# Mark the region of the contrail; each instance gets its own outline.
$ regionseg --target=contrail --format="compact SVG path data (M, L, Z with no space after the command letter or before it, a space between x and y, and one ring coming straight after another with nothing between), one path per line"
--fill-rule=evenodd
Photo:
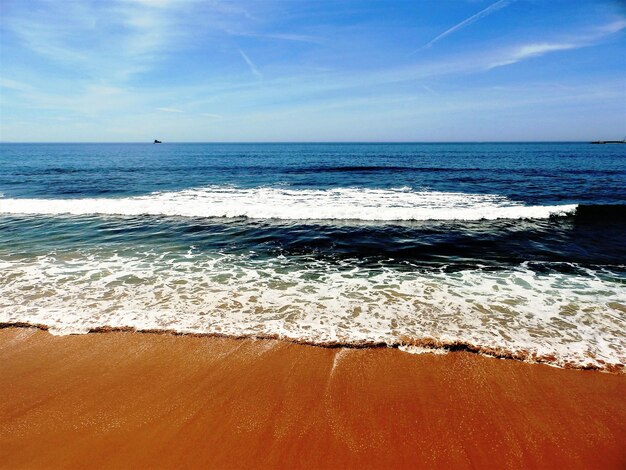
M499 0L486 8L450 28L437 36L425 45L410 54L411 55L420 50L431 47L435 43L441 39L453 33L498 10L507 6L515 0Z
M260 79L262 78L262 76L261 72L257 69L255 65L247 55L240 49L239 48L239 52L242 57L249 67L251 71L254 75Z

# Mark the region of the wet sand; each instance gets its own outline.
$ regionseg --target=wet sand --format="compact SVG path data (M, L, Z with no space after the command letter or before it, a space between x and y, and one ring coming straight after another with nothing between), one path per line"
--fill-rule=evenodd
M117 332L58 337L36 329L8 328L0 330L0 467L5 468L156 468L196 467L209 468L411 468L420 467L489 468L626 468L626 375L561 369L458 352L441 355L412 355L393 349L331 349L270 340L236 339Z

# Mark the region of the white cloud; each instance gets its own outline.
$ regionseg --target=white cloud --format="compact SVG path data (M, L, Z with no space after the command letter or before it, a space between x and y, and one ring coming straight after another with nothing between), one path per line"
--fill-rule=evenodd
M498 59L493 62L488 64L486 68L491 69L516 63L529 58L538 57L546 54L552 52L581 48L586 46L586 44L551 43L550 43L538 43L534 44L528 44L520 46L513 50L506 53L505 57Z
M598 28L599 32L605 34L611 34L616 33L626 28L626 18L621 18Z
M568 50L579 49L596 45L608 36L617 33L626 27L626 19L622 19L598 27L584 34L580 34L572 40L555 42L538 42L520 45L504 51L501 57L490 62L485 69L491 69L512 64L528 59L542 56L549 53Z
M325 42L319 37L305 34L283 33L260 33L239 31L228 29L225 31L232 36L249 37L263 39L282 40L287 41L308 43L321 45Z
M184 113L184 111L176 108L164 107L160 107L156 109L163 112L174 113Z
M33 90L33 87L26 83L20 82L18 81L0 77L0 87L24 92L29 92Z
M139 4L146 6L160 8L165 8L170 6L175 3L175 0L127 0L128 3L132 3Z

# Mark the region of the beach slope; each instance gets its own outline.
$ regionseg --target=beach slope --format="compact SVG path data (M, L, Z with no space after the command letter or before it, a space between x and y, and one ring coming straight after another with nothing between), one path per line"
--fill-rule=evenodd
M32 328L0 328L0 466L4 468L142 468L204 467L208 468L355 468L407 467L503 468L626 468L626 375L564 369L491 358L465 352L413 355L394 349L355 349L314 347L279 341L115 332L60 337Z

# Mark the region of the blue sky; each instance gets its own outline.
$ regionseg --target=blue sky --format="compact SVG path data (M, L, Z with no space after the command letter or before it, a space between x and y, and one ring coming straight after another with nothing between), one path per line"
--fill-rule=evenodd
M534 0L348 1L262 0L250 1L186 0L0 0L0 141L178 141L457 141L622 139L626 134L626 2L616 0Z

